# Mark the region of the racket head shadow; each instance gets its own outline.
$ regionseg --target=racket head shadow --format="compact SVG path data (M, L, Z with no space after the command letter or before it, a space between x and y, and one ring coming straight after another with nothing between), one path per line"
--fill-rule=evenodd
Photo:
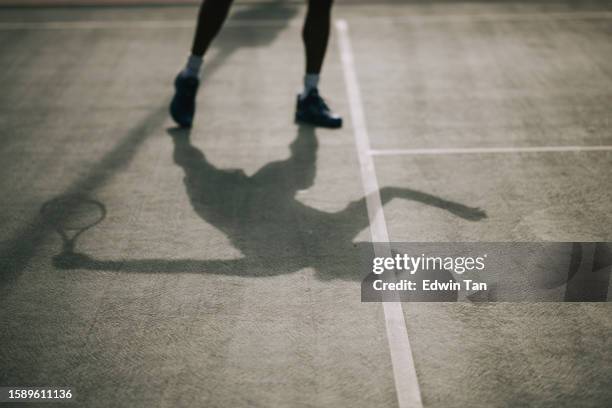
M68 195L55 198L44 203L40 209L40 213L44 221L55 229L62 233L75 232L78 234L98 224L104 220L106 216L106 209L103 204L93 199L78 195Z

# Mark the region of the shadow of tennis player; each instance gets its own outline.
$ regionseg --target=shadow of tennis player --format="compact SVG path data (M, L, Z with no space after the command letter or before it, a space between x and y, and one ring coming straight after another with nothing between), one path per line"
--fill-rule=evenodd
M235 248L241 251L243 257L235 260L166 260L160 259L96 260L86 255L65 251L54 259L57 267L99 270L115 270L127 272L196 272L257 277L291 273L307 267L315 268L320 279L357 279L363 277L358 264L359 260L366 260L373 250L370 242L353 243L355 236L369 225L365 197L350 203L339 212L326 212L308 206L296 199L296 193L312 186L315 178L318 143L313 127L300 126L295 140L290 145L291 153L289 159L268 163L250 177L241 170L219 169L209 162L203 152L191 144L189 130L169 129L174 145L174 161L185 171L184 183L193 209L206 222L214 226L227 236ZM386 187L379 190L383 205L394 198L403 198L439 208L467 220L476 221L487 216L484 211L407 188Z

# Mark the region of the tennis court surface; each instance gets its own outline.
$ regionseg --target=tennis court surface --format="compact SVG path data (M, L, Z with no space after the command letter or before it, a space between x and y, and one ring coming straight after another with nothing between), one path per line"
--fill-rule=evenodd
M300 34L305 8L300 1L236 2L228 22L205 59L197 116L191 131L176 129L168 114L173 79L188 54L197 12L197 5L50 7L0 7L0 387L72 387L80 407L612 407L612 310L608 297L596 302L524 302L362 303L355 260L374 239L401 242L612 242L612 2L525 2L503 1L377 2L337 1L333 30L322 76L321 91L346 124L339 130L315 129L293 123L294 104L303 73L303 52Z

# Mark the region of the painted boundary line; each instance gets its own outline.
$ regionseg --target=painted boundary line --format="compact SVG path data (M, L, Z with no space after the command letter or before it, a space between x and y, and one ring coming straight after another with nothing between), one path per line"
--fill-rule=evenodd
M508 21L538 21L549 20L554 21L558 20L562 21L567 20L604 20L612 18L612 11L594 11L574 12L570 11L566 12L547 12L523 13L519 12L515 13L510 12L506 13L480 13L468 14L412 15L384 18L390 23L402 24L405 23L427 23L450 22ZM365 19L358 18L350 21L371 21L382 17L372 17Z
M455 148L433 148L411 149L372 149L367 152L372 156L416 155L441 155L464 154L488 154L521 153L565 152L578 152L601 151L612 151L612 145L602 145L598 146L544 146L522 147L497 147Z
M196 23L195 18L191 20L145 20L123 21L57 21L53 22L49 21L43 22L0 22L0 31L21 30L39 30L102 29L177 29L186 28L191 29L195 28ZM278 19L269 19L245 20L230 20L225 23L223 27L282 27L301 24L301 22Z
M475 14L441 15L418 15L395 17L370 17L366 18L356 17L350 20L354 23L371 24L373 20L394 24L422 23L453 22L501 21L584 20L603 20L612 19L612 12L608 11L598 12L555 12L521 13ZM91 21L52 21L30 22L0 22L0 31L13 30L52 30L75 29L156 29L189 28L195 27L195 20L136 20L114 21L95 20ZM301 20L288 22L282 19L230 20L223 26L236 27L274 27L292 25L302 25Z
M369 137L367 131L359 87L355 70L352 49L348 32L348 24L343 20L338 20L335 25L339 36L339 47L357 150L360 166L362 182L365 195L371 234L373 242L389 242L388 234L385 221L373 159L368 153L370 149ZM383 302L386 330L390 351L393 374L399 408L422 408L421 396L401 302ZM383 249L377 248L376 256L391 256L389 246Z

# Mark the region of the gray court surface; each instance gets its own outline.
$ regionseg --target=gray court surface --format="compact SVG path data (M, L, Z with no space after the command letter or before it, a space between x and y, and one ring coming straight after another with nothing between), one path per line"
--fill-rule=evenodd
M187 56L197 7L0 8L0 386L70 386L76 391L78 407L392 407L398 405L394 375L382 304L360 302L360 280L351 263L371 238L337 32L333 31L321 88L333 108L345 116L345 128L335 131L299 127L291 121L303 70L300 30L305 8L297 2L236 4L231 19L207 56L196 122L191 132L175 130L167 112L173 77ZM349 2L337 5L333 18L346 20L372 149L387 152L374 157L379 186L398 193L383 200L387 228L392 241L612 241L612 150L580 151L580 146L612 146L612 2ZM612 406L612 320L610 303L405 303L402 307L424 407L607 407ZM487 217L469 220L415 197L414 190L485 212ZM544 147L577 146L569 151L457 153L456 149ZM448 149L440 154L415 154L414 149Z

